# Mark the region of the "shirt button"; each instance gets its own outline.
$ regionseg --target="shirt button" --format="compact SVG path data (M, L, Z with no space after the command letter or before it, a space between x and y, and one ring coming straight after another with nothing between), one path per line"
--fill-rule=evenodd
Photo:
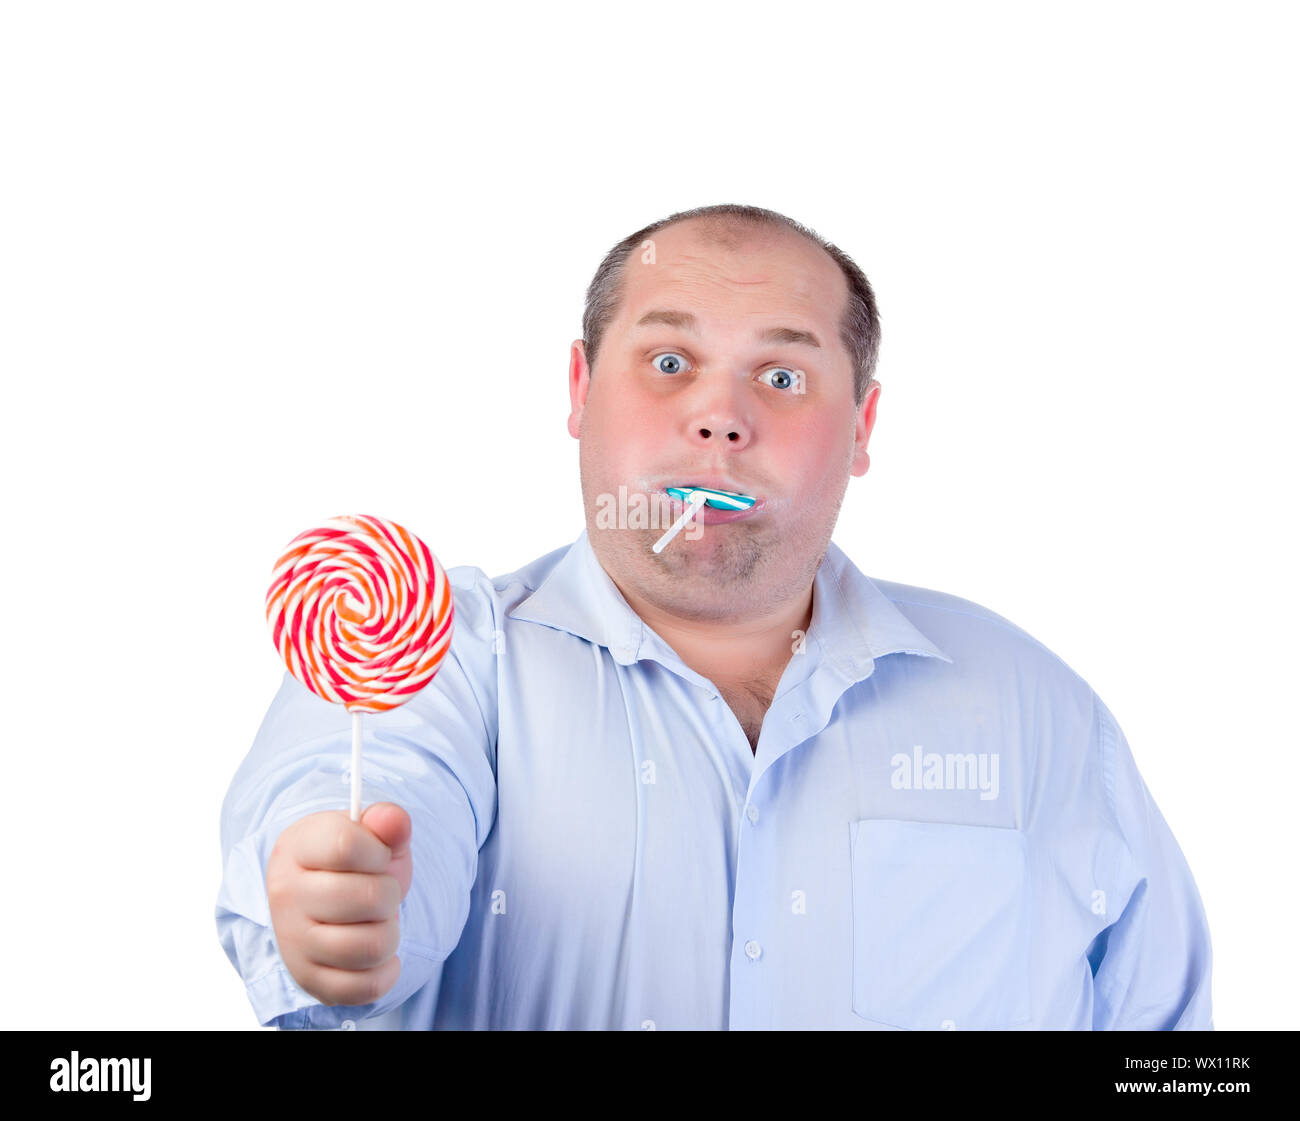
M751 823L756 823L759 817L759 812L757 807L751 803L746 809L746 815Z
M747 957L753 960L757 960L761 954L761 946L757 941L749 940L744 944L744 951Z
M340 1030L355 1030L355 1022L349 1019L348 1020L344 1020L340 1026Z

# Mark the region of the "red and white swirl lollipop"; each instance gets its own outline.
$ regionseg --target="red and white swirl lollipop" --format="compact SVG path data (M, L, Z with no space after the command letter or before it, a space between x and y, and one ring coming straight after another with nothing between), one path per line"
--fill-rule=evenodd
M353 715L351 820L360 818L361 714L388 711L408 701L432 680L448 651L453 630L454 601L445 571L423 541L400 525L375 516L353 515L335 518L294 538L276 564L266 600L266 615L274 643L289 671L306 687L327 701L344 705Z

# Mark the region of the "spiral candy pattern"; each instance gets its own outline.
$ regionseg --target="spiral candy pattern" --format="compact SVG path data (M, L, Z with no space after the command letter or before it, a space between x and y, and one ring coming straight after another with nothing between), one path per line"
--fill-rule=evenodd
M434 678L449 648L453 629L454 600L444 569L422 540L398 524L366 514L337 517L294 538L276 564L266 602L266 614L274 643L289 671L306 687L327 701L343 704L351 713L379 713L399 707Z

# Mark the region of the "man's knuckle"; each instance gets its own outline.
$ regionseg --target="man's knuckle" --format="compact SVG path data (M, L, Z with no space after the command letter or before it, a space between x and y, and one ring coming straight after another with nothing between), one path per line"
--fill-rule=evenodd
M341 867L346 868L351 866L352 843L351 836L348 830L341 827L336 834L335 843L336 855Z
M331 1007L338 1002L336 988L330 978L319 971L312 971L308 978L309 983L302 986L326 1006Z
M284 911L291 903L293 897L292 882L281 867L267 869L266 886L268 902L275 911Z

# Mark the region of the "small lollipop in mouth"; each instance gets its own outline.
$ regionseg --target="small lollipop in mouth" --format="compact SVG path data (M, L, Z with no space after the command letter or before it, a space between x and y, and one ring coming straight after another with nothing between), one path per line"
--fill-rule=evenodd
M681 487L672 486L665 488L667 494L686 503L687 508L668 530L652 547L652 551L657 554L673 539L694 515L706 504L713 508L736 511L751 508L756 501L754 497L710 488L690 486Z
M704 495L707 505L715 508L733 510L743 510L753 506L756 500L754 497L710 488L694 486L680 487L665 487L667 494L686 502L690 502L695 495Z

